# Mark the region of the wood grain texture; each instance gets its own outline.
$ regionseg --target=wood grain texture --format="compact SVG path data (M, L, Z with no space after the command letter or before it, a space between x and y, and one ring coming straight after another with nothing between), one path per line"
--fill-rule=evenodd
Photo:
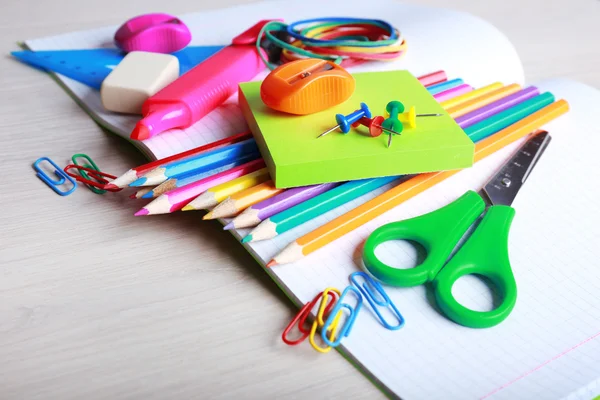
M149 218L131 217L141 204L123 195L98 196L82 188L65 199L54 194L36 178L30 164L40 156L49 156L62 165L76 152L89 153L101 168L117 174L145 161L131 145L99 128L50 78L5 56L0 61L0 199L0 399L120 399L341 398L384 398L379 391L336 352L323 356L305 348L287 348L278 337L294 311L291 304L245 251L217 222L201 222L201 213L188 212ZM458 8L486 18L508 35L523 59L528 80L565 75L600 88L600 55L596 41L600 34L600 2L593 0L525 0L517 1L421 0L423 4ZM18 40L119 23L132 15L159 10L175 14L250 2L237 0L205 1L174 0L96 1L65 1L3 0L0 16L0 48L3 55L14 49Z

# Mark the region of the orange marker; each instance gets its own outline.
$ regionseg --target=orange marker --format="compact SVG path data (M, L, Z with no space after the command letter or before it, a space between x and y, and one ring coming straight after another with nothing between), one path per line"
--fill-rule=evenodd
M458 105L447 108L446 110L452 118L457 118L477 109L485 106L521 90L520 84L512 84L475 98Z
M303 59L281 65L274 70L266 77L261 85L260 92L261 98L268 107L280 111L300 115L304 115L321 111L341 103L348 99L355 90L355 80L344 68L330 61L315 59Z
M206 214L202 219L213 219L231 217L236 215L247 208L251 206L276 195L284 190L275 188L274 182L271 180L234 194L215 207L212 211Z
M294 241L268 263L267 267L296 261L330 243L357 228L449 177L460 171L445 171L422 174L403 182L397 186L331 221ZM560 100L549 105L487 138L482 140L475 145L475 152L474 161L477 162L498 150L538 129L545 124L567 112L569 107L565 100Z

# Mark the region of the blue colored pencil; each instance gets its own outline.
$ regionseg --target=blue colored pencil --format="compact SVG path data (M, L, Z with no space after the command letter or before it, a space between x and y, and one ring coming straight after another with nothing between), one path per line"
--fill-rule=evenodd
M211 151L201 153L155 168L136 180L129 185L133 187L158 185L170 178L189 175L196 174L226 165L234 162L241 157L253 154L260 154L255 139L249 139L244 141L227 146L221 147Z
M433 95L443 92L463 84L463 79L452 79L454 80L450 80L433 85L426 87L427 90Z

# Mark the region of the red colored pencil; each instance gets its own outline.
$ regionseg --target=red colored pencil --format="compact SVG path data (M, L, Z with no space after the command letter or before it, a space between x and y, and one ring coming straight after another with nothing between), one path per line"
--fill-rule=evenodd
M250 131L245 131L245 132L232 136L180 153L133 168L109 183L105 185L105 189L125 188L141 176L150 171L165 164L175 161L200 153L219 147L234 144L253 137Z

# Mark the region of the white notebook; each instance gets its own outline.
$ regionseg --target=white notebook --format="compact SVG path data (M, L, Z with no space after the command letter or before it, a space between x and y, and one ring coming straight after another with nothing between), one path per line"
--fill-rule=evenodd
M508 319L494 328L478 330L458 326L437 312L427 287L385 289L407 320L400 331L388 331L379 324L366 304L361 311L352 332L339 349L389 396L407 399L516 399L572 398L584 400L599 394L600 379L600 215L597 203L600 164L595 151L600 145L600 131L593 119L600 103L600 92L569 80L541 82L537 86L571 102L571 112L546 127L554 138L513 204L517 211L510 234L509 253L519 292L517 305ZM410 47L405 58L395 63L371 65L353 70L404 68L417 75L444 68L450 77L461 77L476 87L496 81L524 83L521 64L513 48L504 36L484 21L462 13L379 1L344 6L345 14L385 19L402 28ZM371 231L385 223L419 215L449 203L469 189L477 190L515 150L516 144L493 155L419 195L297 263L268 269L269 274L297 305L304 304L327 286L346 287L349 274L361 268L360 247ZM289 21L320 15L338 15L342 1L320 2L318 12L305 0L301 8L288 1L274 13L272 4L264 3L183 16L198 39L194 44L224 44L239 31L232 26L249 26L259 18L282 17ZM245 125L234 100L185 131L171 131L143 143L150 157L163 157L243 130ZM382 188L269 241L244 245L262 266L293 240L387 189ZM96 92L66 78L60 78L81 104L103 124L126 137L136 120L103 112ZM33 49L89 48L109 42L115 27L27 41L27 45ZM455 287L455 295L466 305L477 309L491 304L489 292L478 280L463 279ZM409 245L393 242L382 248L381 257L398 265L414 260L415 252ZM313 351L306 345L288 351ZM248 231L232 232L242 238ZM228 18L229 25L214 22Z

